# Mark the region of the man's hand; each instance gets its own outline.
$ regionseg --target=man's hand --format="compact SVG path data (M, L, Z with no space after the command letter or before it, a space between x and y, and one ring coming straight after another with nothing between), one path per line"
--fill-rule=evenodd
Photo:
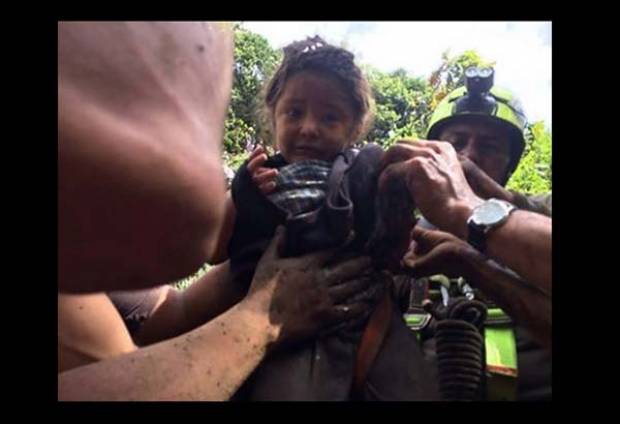
M407 273L415 277L423 277L438 274L443 274L453 278L461 276L467 278L472 278L469 259L481 255L476 249L454 235L442 231L421 229L417 227L412 232L412 240L410 248L402 259L402 266L407 269Z
M463 169L467 181L475 193L480 197L484 199L497 198L515 204L514 194L507 190L489 176L472 161L466 157L461 155L457 155Z
M551 296L536 286L530 283L485 257L462 240L445 232L415 228L412 234L412 246L401 262L407 273L415 277L423 277L438 274L443 274L453 278L461 276L490 299L494 301L518 323L528 328L540 344L551 349Z
M254 303L259 313L268 313L273 340L277 344L299 340L315 335L319 331L356 319L368 312L370 305L362 299L358 301L350 302L351 296L362 292L370 286L372 279L363 277L371 272L371 261L369 257L360 257L346 260L336 265L326 265L335 254L335 248L294 258L281 258L279 252L279 247L284 241L284 227L279 227L274 238L258 264L246 301Z
M484 202L474 192L468 183L456 153L452 145L446 142L401 140L391 148L406 149L408 158L406 162L407 184L417 207L427 220L442 230L447 231L464 239L467 233L466 222L475 207Z

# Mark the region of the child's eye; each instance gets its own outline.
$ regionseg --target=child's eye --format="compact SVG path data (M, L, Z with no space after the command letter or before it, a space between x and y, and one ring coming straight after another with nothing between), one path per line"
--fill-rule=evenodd
M338 115L330 113L331 114L326 114L323 118L324 122L329 123L333 123L338 121L339 119Z
M286 113L286 115L293 118L297 118L301 116L302 113L300 109L296 108L290 108Z

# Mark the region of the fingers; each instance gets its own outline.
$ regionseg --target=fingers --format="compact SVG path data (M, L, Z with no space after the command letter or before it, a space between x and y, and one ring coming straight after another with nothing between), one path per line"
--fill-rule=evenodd
M323 271L326 284L329 286L337 284L343 281L346 281L363 274L367 271L370 271L372 266L372 262L371 258L367 256L363 256L343 262L343 263L330 267L325 267Z
M410 159L417 157L423 157L431 159L436 159L438 154L440 153L439 149L433 144L429 145L422 145L420 141L401 140L397 142L395 146L402 147L406 148L409 153L408 155Z
M474 259L476 254L471 255L476 250L464 242L460 240L456 242L452 241L447 241L437 246L428 252L418 256L413 260L406 263L407 267L404 271L411 276L416 277L424 277L442 273L450 278L461 276L467 278L471 278L473 268L480 259Z
M367 305L365 304L363 312L353 317L342 322L336 322L329 327L329 326L323 330L319 333L319 337L324 337L348 330L361 329L363 324L367 321L371 314L373 310Z
M274 179L278 176L278 169L262 167L267 159L267 157L262 146L258 146L253 152L248 163L247 168L250 173L255 184L263 194L268 194L275 190L276 186Z
M463 243L461 240L451 234L436 230L430 230L415 227L412 233L412 238L417 245L414 252L410 252L403 257L401 261L401 266L407 268L407 273L419 277L445 272L447 269L442 269L445 265L449 258L448 255L453 251L450 249L436 249L439 245L448 246L448 243Z
M418 256L414 261L407 262L407 273L412 276L418 278L429 276L446 272L445 265L445 261L440 257L432 252L422 256Z
M257 186L260 186L271 181L276 178L278 174L278 170L276 169L260 167L252 173L253 180Z
M330 324L338 326L329 329L329 332L337 331L341 328L346 327L350 322L366 315L370 312L370 305L364 302L359 302L347 305L336 305L332 307L328 313L327 319Z
M267 156L262 147L263 146L259 146L251 153L247 167L249 172L253 173L267 160Z
M455 237L448 233L437 230L424 229L416 226L411 233L411 237L416 244L415 253L421 253L429 251L436 246L444 242L457 239Z
M460 164L466 177L476 177L479 179L485 179L483 180L491 179L478 165L468 158L461 155L457 155Z
M457 153L457 157L463 168L469 167L473 168L477 168L479 169L475 163L466 156L463 155L459 153Z
M269 194L274 191L276 187L276 183L274 181L270 181L261 185L258 187L262 194L263 193L265 195Z
M261 154L265 153L265 150L262 145L257 145L252 152L249 157L249 159L250 161Z
M429 150L439 155L443 154L445 152L449 152L453 148L451 144L446 142L438 141L420 140L405 139L397 141L397 143L408 147L416 151L421 152L425 150Z
M345 282L340 284L334 285L328 288L328 292L330 297L336 305L341 303L353 295L361 292L369 286L373 282L372 278L368 277L361 277L356 279Z
M402 268L410 268L415 262L420 255L421 251L420 247L415 243L417 242L413 241L412 242L409 249L403 256L401 260L401 264L400 264Z
M248 170L251 174L254 174L262 165L267 159L267 155L266 154L262 154L258 156L249 161L247 166Z
M308 254L298 258L303 261L305 266L308 268L312 268L316 267L319 268L323 268L322 273L325 273L325 269L324 264L328 261L335 256L340 249L338 248L332 248Z

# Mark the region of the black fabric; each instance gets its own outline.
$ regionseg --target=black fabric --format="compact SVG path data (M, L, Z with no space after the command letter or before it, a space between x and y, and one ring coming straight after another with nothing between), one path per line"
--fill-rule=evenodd
M551 354L541 346L535 342L526 329L518 326L514 328L517 347L518 381L518 388L517 399L521 401L544 401L552 399L552 361Z
M356 238L347 246L351 251L362 252L375 227L375 193L379 169L383 151L379 146L371 144L358 151L352 148L339 154L334 161L329 175L327 196L323 205L317 210L297 216L288 215L262 195L251 180L246 163L240 169L232 185L232 195L237 211L235 226L229 247L229 255L234 282L247 289L250 283L257 263L273 235L278 224L285 224L287 231L283 256L294 256L331 247L342 246L353 229ZM350 400L354 362L358 344L364 327L363 321L359 326L345 329L281 351L267 358L256 370L235 396L235 400ZM370 371L367 383L366 399L408 400L437 398L435 387L417 341L406 326L400 314L395 314L392 318L387 339ZM287 164L280 155L268 159L264 166L277 168ZM374 287L377 301L387 283L378 278Z
M287 213L268 200L255 185L247 169L247 162L241 166L232 184L232 196L237 212L234 228L228 249L233 279L237 284L247 287L251 281L256 264L272 238L278 225L286 224L285 256L297 256L305 253L343 245L351 230L355 230L356 237L353 244L354 249L361 250L371 234L375 222L374 203L376 182L379 164L383 151L379 146L371 144L366 146L359 152L355 149L350 149L338 155L334 162L329 176L327 197L323 206L317 210L297 216L287 216ZM277 169L287 164L280 154L268 159L263 166Z

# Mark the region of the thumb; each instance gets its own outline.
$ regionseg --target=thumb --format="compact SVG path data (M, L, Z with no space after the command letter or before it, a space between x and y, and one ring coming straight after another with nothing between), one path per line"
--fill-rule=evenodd
M442 243L450 240L455 237L448 233L437 230L426 229L415 226L411 234L411 237L416 243L415 253L420 253L427 252Z
M409 260L403 260L403 265L407 273L412 276L418 278L439 274L444 272L446 263L442 256L433 251L432 251L424 255L413 258Z

